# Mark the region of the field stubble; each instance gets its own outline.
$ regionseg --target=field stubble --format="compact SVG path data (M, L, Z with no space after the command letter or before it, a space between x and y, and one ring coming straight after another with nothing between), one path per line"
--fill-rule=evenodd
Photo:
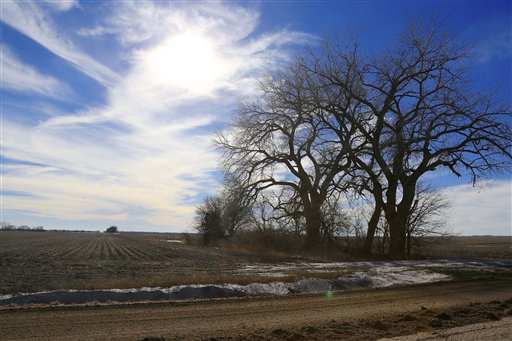
M1 244L0 255L0 294L62 289L88 289L129 288L147 286L167 286L183 284L198 283L206 279L219 282L232 276L232 272L245 260L226 255L215 249L206 249L169 242L176 236L163 234L138 234L132 233L110 234L90 232L82 233L60 232L36 232L2 231L0 235Z

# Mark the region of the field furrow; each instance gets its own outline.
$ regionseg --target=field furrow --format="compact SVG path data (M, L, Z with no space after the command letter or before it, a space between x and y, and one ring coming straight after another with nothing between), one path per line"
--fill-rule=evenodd
M265 254L261 256L239 253L233 254L213 248L205 248L173 242L180 237L170 234L140 233L126 233L112 234L93 232L80 233L68 232L48 232L0 231L0 294L10 294L18 292L31 292L62 289L92 289L148 287L195 283L228 283L233 280L243 282L262 279L259 274L239 275L241 269L255 262L290 262L290 258ZM477 239L471 237L461 238L460 242L470 240L472 249L492 248L492 254L510 254L510 239L506 237L481 237ZM475 274L472 270L463 275L468 276ZM457 243L452 241L451 245L457 247Z
M50 232L1 231L1 239L0 258L0 294L63 289L122 288L150 286L165 286L189 281L186 276L193 275L195 280L200 280L205 274L214 272L215 278L229 271L225 266L232 267L238 265L236 261L226 262L225 256L221 256L219 252L212 249L208 250L167 242L177 236L161 234L142 234L132 233L109 234L94 232L86 233Z

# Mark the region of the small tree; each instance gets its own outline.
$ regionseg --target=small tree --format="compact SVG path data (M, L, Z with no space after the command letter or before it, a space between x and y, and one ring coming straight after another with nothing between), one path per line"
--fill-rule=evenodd
M196 213L196 221L195 228L203 238L204 245L208 245L213 239L227 238L231 238L245 225L249 224L252 199L238 183L238 179L226 173L224 181L223 187L219 195L213 196L208 196L197 206Z
M107 233L118 233L119 231L118 232L118 227L116 226L111 226L104 231Z

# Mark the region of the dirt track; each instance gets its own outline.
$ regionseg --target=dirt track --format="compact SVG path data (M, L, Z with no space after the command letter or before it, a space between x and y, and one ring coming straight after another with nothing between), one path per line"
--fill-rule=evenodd
M512 340L512 317L506 317L499 321L472 324L460 327L452 328L440 332L428 333L421 333L405 336L401 336L394 338L389 338L378 340L381 341L456 341L460 340L467 341L482 341L486 340L490 341L507 340Z
M211 337L233 339L322 339L335 337L322 331L328 324L346 326L363 321L391 321L405 314L417 312L421 310L438 312L455 307L467 306L471 302L488 302L494 300L507 300L512 298L510 278L444 283L411 287L338 293L330 298L319 295L292 296L281 298L269 298L177 303L162 303L102 306L89 306L6 309L0 310L0 340L42 339L61 340L95 340L104 339L141 340L147 337L164 337L168 339L188 339L192 340ZM361 335L361 339L374 339L384 336L396 336L396 332ZM289 332L302 330L307 334ZM405 329L401 333L411 332Z

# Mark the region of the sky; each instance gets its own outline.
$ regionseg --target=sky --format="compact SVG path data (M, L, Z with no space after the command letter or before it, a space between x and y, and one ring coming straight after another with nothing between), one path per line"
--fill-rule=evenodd
M172 231L176 232L191 231L195 206L207 195L218 190L220 152L211 145L215 133L227 127L241 101L258 96L258 80L281 67L305 45L317 43L322 36L356 29L361 32L361 42L365 53L377 54L394 40L406 22L419 17L438 18L463 42L472 45L472 57L466 61L475 90L496 89L498 95L510 104L512 65L512 2L506 1L245 1L238 2L188 1L12 1L2 0L0 17L1 41L1 220L15 225L44 226L48 228L101 230L116 224L121 230ZM473 187L469 178L457 178L442 170L426 179L442 189L452 204L449 224L453 232L465 235L480 234L511 235L512 183L510 174L492 177Z

